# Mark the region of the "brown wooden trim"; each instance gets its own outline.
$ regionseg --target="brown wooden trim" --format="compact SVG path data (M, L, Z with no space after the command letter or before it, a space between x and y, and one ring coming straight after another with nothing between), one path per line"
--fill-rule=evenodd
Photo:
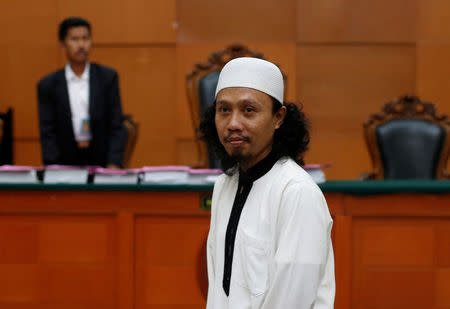
M10 214L19 213L44 213L99 214L115 214L122 210L132 211L137 214L165 214L169 215L178 214L199 216L208 215L206 212L200 209L200 196L205 193L199 192L150 192L114 191L110 192L88 191L29 191L25 192L15 191L0 191L0 213L6 213ZM194 209L192 205L199 205Z

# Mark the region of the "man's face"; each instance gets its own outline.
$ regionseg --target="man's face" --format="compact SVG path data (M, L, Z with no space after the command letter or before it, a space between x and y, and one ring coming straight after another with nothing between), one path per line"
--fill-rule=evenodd
M73 27L68 29L67 35L65 39L62 43L62 46L66 53L67 57L70 62L79 63L84 63L88 61L88 57L92 42L89 30L86 26L79 26L77 27Z
M225 88L218 93L216 100L216 107L215 122L219 138L227 153L238 161L242 169L246 170L254 165L271 152L273 140L274 131L280 127L283 121L286 111L285 107L280 108L275 114L272 113L273 109L273 103L271 98L265 93L253 89L235 87L237 88Z

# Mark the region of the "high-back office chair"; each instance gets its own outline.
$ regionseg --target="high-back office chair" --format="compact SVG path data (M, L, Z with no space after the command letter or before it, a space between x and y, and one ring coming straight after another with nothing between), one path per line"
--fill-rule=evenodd
M367 175L365 179L450 179L446 168L450 152L450 118L445 115L438 115L435 106L431 103L423 102L416 96L405 96L396 101L386 103L383 107L382 112L371 116L363 125L364 129L365 140L373 163L373 172Z
M5 113L0 113L0 165L9 164L13 164L13 111L10 107Z
M123 114L123 122L127 135L124 152L123 164L124 168L129 168L132 154L133 154L136 145L138 134L139 125L137 121L133 118L133 116L129 114L125 114L124 116Z
M264 59L262 53L252 51L242 45L236 44L230 46L223 50L211 54L206 63L197 63L193 71L187 75L187 94L190 107L191 117L193 125L198 153L198 160L194 167L201 168L220 168L220 162L214 156L201 139L201 134L199 130L200 121L203 114L213 103L215 98L215 90L217 85L219 74L224 65L232 59L240 57L252 57ZM286 79L285 73L283 76Z

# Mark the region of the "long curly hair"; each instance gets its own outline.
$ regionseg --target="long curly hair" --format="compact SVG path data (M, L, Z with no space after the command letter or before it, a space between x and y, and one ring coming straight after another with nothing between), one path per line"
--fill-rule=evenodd
M304 165L303 155L307 151L310 140L310 123L303 111L302 104L297 105L288 101L283 104L287 109L285 117L281 126L274 132L274 136L272 148L272 153L279 157L287 156L293 159L301 165ZM202 134L202 139L206 142L208 147L221 162L222 168L226 174L231 175L236 172L238 167L236 159L229 156L219 139L215 123L216 101L204 112L200 126L200 131ZM275 114L283 105L271 96L273 104L272 114Z

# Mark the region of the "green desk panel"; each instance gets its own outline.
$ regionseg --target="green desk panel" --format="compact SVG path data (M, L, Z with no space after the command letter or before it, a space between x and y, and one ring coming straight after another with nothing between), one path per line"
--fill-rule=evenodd
M450 193L450 181L444 180L388 180L384 181L380 180L374 180L372 181L329 181L319 185L323 192L328 193L345 193L359 195L383 194L396 193ZM214 185L157 184L97 184L0 184L0 190L6 191L10 190L31 191L170 191L212 191Z

